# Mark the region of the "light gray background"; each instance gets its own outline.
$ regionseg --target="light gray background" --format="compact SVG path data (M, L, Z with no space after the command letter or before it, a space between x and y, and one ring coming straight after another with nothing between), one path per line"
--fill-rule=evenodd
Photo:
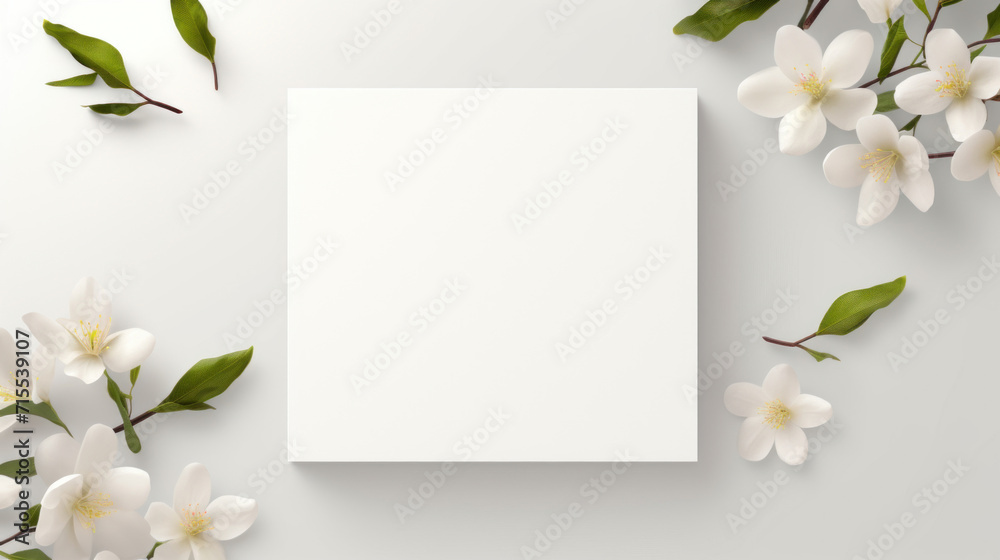
M61 181L52 169L103 120L76 105L112 99L121 92L48 89L41 83L79 73L79 66L49 38L36 33L15 51L9 37L33 31L23 20L45 2L8 2L3 9L0 168L3 174L0 322L13 329L25 311L64 314L69 291L79 277L90 273L104 283L122 268L133 278L116 298L119 326L142 326L159 336L137 391L137 409L152 406L195 359L228 351L225 339L274 290L285 290L285 138L281 134L250 162L239 147L284 107L286 87L469 87L487 73L508 86L696 87L700 89L701 370L737 342L747 351L701 393L698 464L633 466L593 505L581 498L580 488L606 467L598 464L464 465L403 525L393 509L439 465L277 465L285 445L285 322L281 305L247 340L258 348L252 366L212 412L170 415L146 439L146 448L134 462L154 476L153 499L167 499L179 469L192 460L204 462L215 476L216 493L244 493L260 500L261 516L250 532L227 546L231 558L513 558L573 502L584 502L584 512L545 554L545 558L852 558L908 511L918 519L884 558L995 558L998 447L993 395L1000 389L995 366L995 317L1000 291L991 281L960 311L946 299L956 284L966 283L997 250L999 199L985 180L963 185L951 179L945 162L933 164L939 199L925 216L904 200L889 220L857 236L844 232L854 219L858 193L826 185L820 166L824 152L854 135L833 130L818 151L800 159L772 154L727 201L715 189L776 135L776 124L745 111L735 100L735 88L748 74L770 64L776 27L797 21L804 3L790 0L719 45L673 36L670 29L699 2L590 0L554 31L544 17L557 1L472 2L460 0L413 2L350 64L339 49L386 2L241 2L220 17L221 0L207 0L217 38L222 92L211 92L208 65L175 36L166 3L64 0L50 18L109 40L121 49L136 83L153 70L150 94L185 109L183 117L150 108L122 121ZM737 420L722 407L723 388L734 380L759 382L770 367L785 361L798 369L804 389L833 403L838 429L802 469L790 469L772 456L757 464L736 455ZM767 333L790 338L807 334L837 294L903 275L911 281L899 301L849 338L816 343L845 361L817 364L805 355L751 341L742 326L771 309L778 289L799 297ZM118 423L102 385L84 386L64 378L54 393L55 403L80 433L88 422ZM829 5L813 30L823 45L848 26L876 30L852 0ZM202 211L187 223L178 208L233 158L244 171ZM908 364L894 372L886 356L943 308L951 318ZM969 41L981 36L990 2L967 0L942 15L941 26L957 26ZM910 502L913 494L933 485L956 459L971 468L930 510L923 514ZM726 520L781 470L788 480L735 534ZM941 135L942 118L920 125L925 140ZM254 474L270 464L280 475L262 486Z

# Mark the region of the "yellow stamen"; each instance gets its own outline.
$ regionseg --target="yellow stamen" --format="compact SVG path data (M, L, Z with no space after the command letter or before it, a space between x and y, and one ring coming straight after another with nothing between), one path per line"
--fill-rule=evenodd
M831 80L823 82L813 70L808 72L799 72L800 80L791 92L796 95L800 93L805 93L809 95L815 100L822 100L826 93L826 86ZM798 72L797 68L794 69Z
M100 315L95 323L85 322L81 320L78 327L74 326L71 332L85 349L89 354L98 355L109 347L104 343L110 331L110 317L106 320Z
M935 91L939 92L941 97L948 96L958 98L963 98L967 93L971 84L970 80L968 80L966 70L958 68L956 63L953 63L948 66L949 71L943 68L946 80L937 80L938 86Z
M91 494L78 500L74 508L79 517L83 527L90 529L96 533L95 520L108 516L116 512L112 509L114 505L107 494L99 493Z
M764 417L764 423L774 429L782 429L791 416L791 411L784 405L780 399L776 399L767 403L758 409L758 414Z
M207 511L201 510L198 504L190 505L182 510L182 524L188 535L195 536L203 532L213 529L211 517L207 515Z
M867 153L861 157L861 167L866 170L878 181L886 183L891 179L895 165L899 158L899 154L891 150L885 150L880 148L872 152Z
M995 169L997 174L1000 175L1000 145L991 153L994 163Z

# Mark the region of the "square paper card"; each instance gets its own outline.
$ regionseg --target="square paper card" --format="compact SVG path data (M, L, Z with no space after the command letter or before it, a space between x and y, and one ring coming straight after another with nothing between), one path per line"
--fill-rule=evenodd
M306 461L614 461L696 461L697 289L696 91L655 89L503 89L485 79L474 89L303 89L290 91L289 184L289 433Z

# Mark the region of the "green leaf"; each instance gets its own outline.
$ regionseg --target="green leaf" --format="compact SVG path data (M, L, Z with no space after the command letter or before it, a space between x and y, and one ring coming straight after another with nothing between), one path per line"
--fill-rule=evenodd
M0 464L0 475L12 478L16 478L19 476L27 476L32 477L37 474L33 457L27 457L28 465L26 475L23 471L19 475L17 471L21 468L19 464L20 459L16 459Z
M140 103L111 103L88 105L84 106L99 114L111 114L119 116L127 116L139 108L147 104L145 101Z
M798 346L811 355L817 362L821 362L827 359L832 359L840 362L840 359L832 354L821 352L816 351L802 345Z
M96 81L97 73L93 73L85 74L61 80L46 83L46 85L57 87L78 87L91 85Z
M43 26L46 33L54 38L65 48L69 51L76 60L97 73L108 86L115 88L133 89L128 76L121 53L113 46L102 40L83 35L63 25L55 24L45 20Z
M175 25L184 41L194 50L206 58L211 62L215 79L215 89L218 90L218 79L214 58L215 54L216 40L209 30L206 11L198 0L171 0L171 8Z
M125 401L125 397L118 385L105 370L105 376L108 381L107 387L109 396L116 404L123 422L125 436L128 447L134 453L139 453L141 450L141 443L131 422L128 409Z
M899 129L901 132L914 130L921 118L921 115L918 115L908 122L903 127Z
M155 557L154 556L154 555L157 548L164 544L164 542L156 542L153 546L152 548L147 555L146 559L149 560Z
M38 549L31 549L10 553L0 551L0 556L10 560L52 560L45 553Z
M724 38L742 23L758 19L780 0L709 0L696 12L680 21L673 29L674 34L690 34L704 38L711 41L718 41Z
M28 511L28 520L27 522L29 527L33 527L37 526L40 513L41 505L37 504L30 507Z
M956 4L962 1L963 0L942 0L940 3L941 6L944 7Z
M836 299L823 318L817 331L816 335L845 335L853 331L865 323L874 312L891 304L902 292L906 283L906 277L904 276L891 282L856 291L849 292Z
M139 377L141 365L137 366L130 371L130 384L134 387Z
M29 403L22 406L22 410L26 408L29 411L25 414L32 416L41 417L64 429L71 437L72 435L70 431L60 418L52 406L46 402L41 403ZM13 404L1 410L0 411L0 417L17 414L17 405Z
M880 68L878 74L880 84L892 71L902 47L908 38L904 26L904 20L905 16L902 16L891 25L888 31L887 37L882 50Z
M877 106L875 110L876 113L881 113L890 112L899 109L899 108L894 99L895 90L879 93L877 97Z
M925 0L912 0L916 6L926 17L929 21L931 19L931 15L926 5Z
M971 52L970 56L970 60L974 60L983 53L986 48L986 45L983 46Z
M181 410L204 410L211 407L204 403L221 394L241 375L252 359L253 347L246 350L227 354L219 357L201 360L186 372L176 384L168 396L156 407L151 410L157 412L175 412Z
M987 30L984 39L989 39L1000 35L1000 5L998 5L996 9L995 9L987 15Z

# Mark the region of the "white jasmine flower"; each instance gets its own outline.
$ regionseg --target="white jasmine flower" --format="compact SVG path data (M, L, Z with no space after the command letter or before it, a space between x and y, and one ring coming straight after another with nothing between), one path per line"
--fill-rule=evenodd
M0 476L0 509L6 509L14 505L18 500L19 494L21 490L21 486L14 481L14 479L6 476Z
M860 118L873 114L877 104L877 94L867 89L847 89L860 80L867 68L874 49L874 41L869 33L858 30L847 31L833 40L824 54L818 42L796 26L788 25L779 29L776 36L774 52L777 65L752 75L742 82L738 90L738 99L745 107L761 116L782 119L779 129L779 147L783 153L795 155L805 154L819 145L825 136L828 120L842 130L853 130Z
M929 158L926 150L920 141L909 135L901 136L890 119L883 115L873 115L860 120L857 129L860 144L840 146L829 153L824 162L824 173L831 184L846 188L861 186L861 191L857 219L859 225L868 226L880 221L890 214L896 206L901 190L920 211L926 212L934 202L934 185L929 169Z
M995 134L988 130L982 130L970 136L956 151L952 160L951 170L954 177L962 181L970 181L978 179L988 172L991 183L996 191L1000 195L1000 131Z
M36 465L39 476L47 482L53 481L42 498L39 520L35 536L36 542L42 546L55 545L53 559L58 560L90 560L93 549L111 551L123 558L143 558L153 544L147 522L135 511L146 502L150 489L148 473L137 468L112 466L118 455L118 439L111 428L100 424L90 427L80 445L66 434L58 434L43 440L36 453Z
M952 29L934 29L927 37L925 49L929 71L912 76L899 84L894 95L897 105L905 111L918 115L927 115L945 111L950 132L957 141L964 141L984 127L987 119L987 110L984 100L995 96L1000 90L1000 58L981 56L970 62L970 52L963 39Z
M30 313L22 318L36 338L46 347L55 352L60 361L66 364L65 374L78 378L89 384L100 378L105 370L125 372L141 364L152 352L155 342L153 335L141 329L133 328L111 333L111 310L110 299L99 291L96 281L92 278L84 278L76 286L71 296L69 319L53 320L38 313Z
M164 544L158 547L154 556L155 560L187 560L192 554L195 560L224 560L225 554L220 542L232 539L244 533L256 519L258 508L255 500L234 496L222 496L211 501L211 480L207 470L202 464L192 463L184 469L175 487L173 507L161 502L155 502L151 504L146 515L154 538Z
M828 402L812 395L801 394L797 376L790 366L782 364L772 368L765 378L762 387L746 382L736 383L728 387L724 396L725 407L732 413L746 418L740 430L738 444L740 456L751 461L759 461L768 455L772 447L776 448L778 456L789 465L798 465L805 461L808 451L808 441L803 429L820 426L832 418L832 407Z
M902 0L858 0L860 6L866 13L872 23L879 24L887 22L891 17L892 12L902 3Z

